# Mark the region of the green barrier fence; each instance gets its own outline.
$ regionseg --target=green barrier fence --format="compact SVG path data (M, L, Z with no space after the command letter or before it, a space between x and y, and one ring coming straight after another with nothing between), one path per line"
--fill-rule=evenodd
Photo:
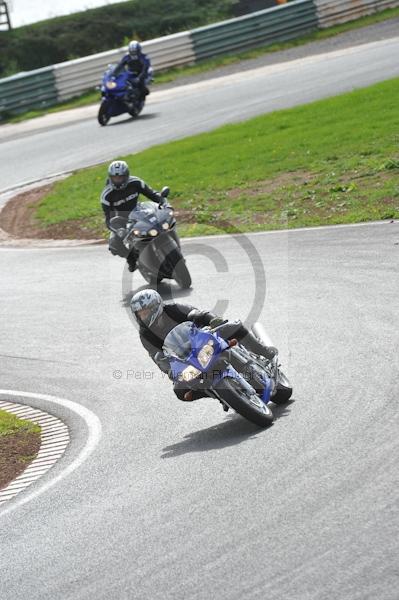
M0 80L0 117L12 114L25 112L31 109L47 107L56 103L57 99L57 92L53 68L52 66L26 73L22 73Z
M313 0L298 0L292 3L261 11L235 19L196 29L191 32L194 45L195 56L197 60L205 59L220 54L242 50L271 44L291 39L316 30L318 26L316 11Z

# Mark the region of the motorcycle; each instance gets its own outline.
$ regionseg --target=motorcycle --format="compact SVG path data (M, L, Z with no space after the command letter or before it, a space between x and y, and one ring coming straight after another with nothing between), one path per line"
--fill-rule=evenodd
M227 322L215 328L206 327L198 328L191 320L175 326L165 338L163 349L164 356L169 360L172 375L174 382L190 390L200 390L204 395L217 399L225 411L232 409L251 422L261 427L268 427L275 419L268 403L285 404L293 394L291 384L280 368L277 355L270 360L252 353L234 339L227 341L217 333ZM252 327L253 332L259 339L259 323Z
M176 229L176 221L172 207L168 203L158 205L150 201L145 202L138 202L135 208L130 213L127 219L121 216L113 216L110 221L110 228L122 241L124 245L129 252L133 251L138 255L137 266L144 279L152 285L157 284L164 279L174 279L184 289L191 287L191 277L182 254L180 242ZM164 187L160 193L166 199L170 191L168 187Z
M138 116L144 107L145 99L142 98L138 78L132 79L132 73L125 70L115 76L115 66L111 64L104 74L101 86L101 91L102 99L98 114L98 121L101 126L105 126L111 118L127 112L134 118Z

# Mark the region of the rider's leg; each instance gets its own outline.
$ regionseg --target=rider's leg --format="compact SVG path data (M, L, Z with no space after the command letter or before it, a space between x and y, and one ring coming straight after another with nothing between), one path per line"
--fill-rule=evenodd
M278 352L276 348L272 346L267 346L261 342L243 325L241 321L233 323L228 323L221 328L220 327L219 333L223 338L228 339L236 338L240 342L250 351L263 356L269 360L271 360Z
M138 253L134 250L129 251L123 244L121 239L117 236L115 232L111 232L109 240L109 250L113 255L117 255L126 258L129 270L129 271L133 272L136 268Z
M115 232L111 232L110 234L109 241L109 250L113 255L117 255L123 257L127 257L129 253L129 252L124 245L121 239L117 236Z

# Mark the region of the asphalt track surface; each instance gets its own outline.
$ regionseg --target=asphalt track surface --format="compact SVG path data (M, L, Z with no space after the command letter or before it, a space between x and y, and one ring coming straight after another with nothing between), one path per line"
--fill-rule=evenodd
M321 598L397 600L399 585L398 461L399 457L397 398L398 370L398 278L399 224L388 223L188 240L183 247L193 278L193 289L182 293L174 284L163 287L163 296L210 308L223 308L227 317L258 318L280 350L282 363L294 386L294 403L275 409L275 425L262 431L208 399L185 405L174 398L171 387L142 352L125 306L131 293L145 284L138 275L132 280L119 259L109 256L104 246L73 248L0 248L2 334L0 340L1 388L57 396L79 404L98 416L103 430L85 454L90 433L86 422L66 405L32 399L28 401L65 419L71 430L71 445L63 459L35 486L36 496L23 505L11 504L0 512L0 596L1 600L160 599L240 599L317 600ZM78 124L37 134L65 149L64 137L81 130L81 141L94 123L84 120ZM124 125L97 131L109 136L103 148L112 151L113 130L123 137ZM2 146L18 145L22 153L32 140L26 134ZM88 458L62 479L64 470L83 455ZM32 154L32 173L40 165ZM56 485L43 488L59 475ZM252 298L261 297L253 308Z
M0 347L3 387L62 396L84 405L99 417L103 430L100 442L82 466L42 495L0 517L0 597L4 600L33 599L215 599L270 598L289 600L330 598L396 600L398 587L398 462L399 456L397 394L398 366L398 280L399 224L382 224L273 233L247 236L264 261L267 291L259 316L281 351L283 365L293 382L295 402L275 410L276 422L263 432L236 415L225 414L214 401L205 399L192 404L180 403L140 349L137 335L123 304L123 264L100 247L0 251L4 285L0 308L4 323ZM213 306L216 299L227 302L226 315L246 317L256 281L262 281L263 271L251 272L251 261L236 239L221 237L183 243L194 278L193 291L171 293L175 286L165 287L164 293L199 306ZM55 410L71 425L72 447L48 479L63 469L79 452L86 439L86 424L64 409ZM211 256L216 250L227 261L223 271ZM139 276L130 285L136 291L143 283Z

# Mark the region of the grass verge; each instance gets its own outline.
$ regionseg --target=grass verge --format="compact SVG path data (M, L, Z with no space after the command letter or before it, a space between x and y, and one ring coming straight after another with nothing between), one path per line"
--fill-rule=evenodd
M172 188L171 201L177 210L181 234L187 236L235 230L250 231L399 218L399 113L397 109L399 92L399 77L370 87L318 102L261 116L242 123L222 127L214 131L152 148L138 154L122 157L132 165L133 171L157 189L166 184ZM104 233L99 197L105 178L105 165L83 170L56 184L37 206L35 217L43 227L63 223L69 228L75 221L78 229L80 222L97 234Z
M20 419L11 414L4 411L0 410L0 490L4 487L12 480L24 470L27 466L36 456L40 446L40 426L28 421Z
M17 433L25 432L30 433L40 433L40 426L35 424L30 421L20 419L13 415L7 412L0 410L0 436L11 435Z
M204 73L220 67L227 66L238 62L256 58L265 54L283 50L306 44L310 42L330 38L342 33L375 24L399 16L399 8L393 8L349 22L314 32L288 42L278 43L235 54L228 54L199 62L198 64L170 69L157 75L155 84L170 83L180 78ZM89 105L99 102L100 96L98 91L90 91L78 97L59 104L51 108L32 110L25 113L0 120L0 123L14 123L51 113Z

